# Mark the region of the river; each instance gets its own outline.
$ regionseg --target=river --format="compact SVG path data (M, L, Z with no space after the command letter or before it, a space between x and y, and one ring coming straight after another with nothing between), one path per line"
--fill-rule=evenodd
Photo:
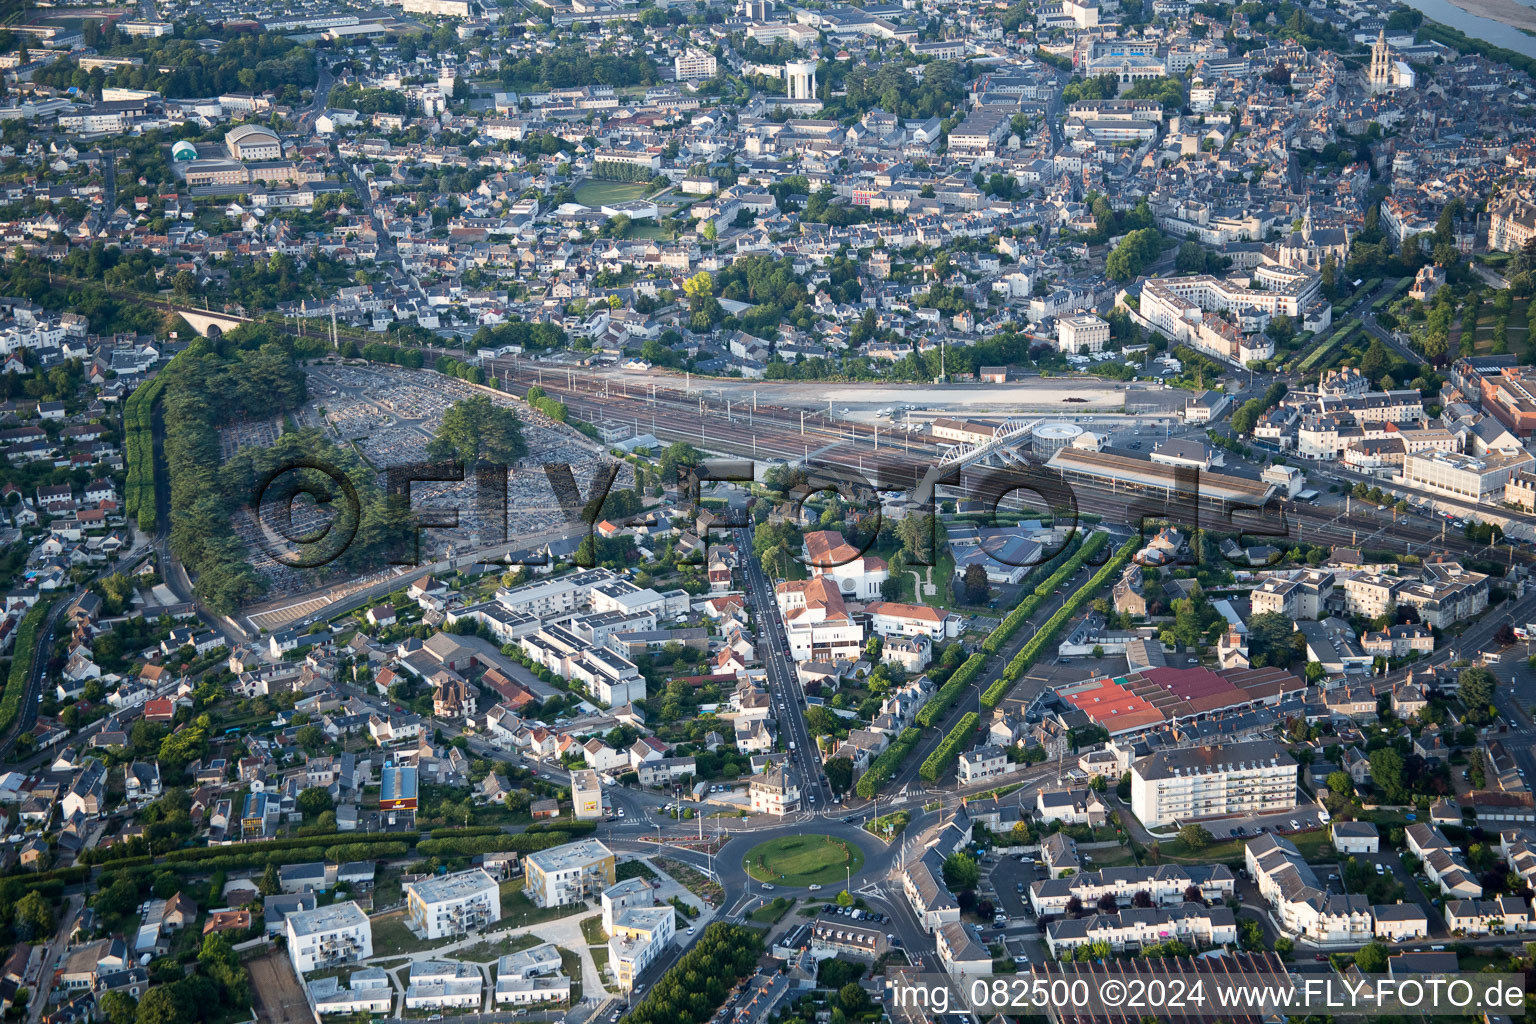
M1536 58L1536 39L1508 25L1470 13L1445 0L1402 0L1408 5L1418 10L1428 18L1461 31L1472 37ZM1536 29L1536 0L1515 0L1522 5L1532 7L1531 26Z

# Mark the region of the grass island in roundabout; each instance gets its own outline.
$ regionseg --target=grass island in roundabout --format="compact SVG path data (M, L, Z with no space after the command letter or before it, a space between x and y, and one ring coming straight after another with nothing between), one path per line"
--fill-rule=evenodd
M743 868L754 880L790 887L837 884L840 888L851 874L857 874L864 862L863 852L853 843L821 834L807 833L779 837L759 844L750 849L743 858Z

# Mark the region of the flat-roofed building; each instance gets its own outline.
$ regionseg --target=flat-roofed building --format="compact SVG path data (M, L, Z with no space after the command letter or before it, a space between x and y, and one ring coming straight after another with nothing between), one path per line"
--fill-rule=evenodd
M1398 483L1481 504L1495 504L1503 499L1507 484L1518 471L1531 469L1536 460L1526 453L1489 453L1479 456L1439 450L1426 450L1405 455L1402 472L1397 479Z
M308 972L368 959L373 955L371 923L367 915L354 900L305 911L294 911L284 916L287 949L296 972L301 977Z
M1296 762L1281 745L1268 739L1219 747L1208 746L1160 751L1133 762L1131 769L1132 810L1147 827L1232 815L1276 813L1295 809L1297 789Z
M599 840L586 839L530 854L524 858L525 874L525 891L535 905L546 908L578 903L597 897L615 882L615 859L611 850Z
M481 867L464 871L410 883L405 886L408 923L424 938L435 939L478 931L501 919L499 884Z
M1082 313L1062 318L1058 321L1058 346L1061 351L1074 354L1082 352L1099 353L1109 343L1110 327L1106 321L1091 313Z

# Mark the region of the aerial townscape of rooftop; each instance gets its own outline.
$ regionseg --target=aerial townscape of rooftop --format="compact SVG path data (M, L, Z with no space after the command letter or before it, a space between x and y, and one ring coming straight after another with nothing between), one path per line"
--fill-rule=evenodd
M1530 0L937 0L863 4L769 0L156 0L17 2L0 31L0 1013L18 1024L564 1021L574 1024L983 1024L973 987L1070 979L1532 975L1536 960L1536 274L1536 46ZM1036 1024L1139 1024L1157 1013L1053 1002L1010 1017ZM1211 1010L1206 1024L1276 1024L1280 1012Z

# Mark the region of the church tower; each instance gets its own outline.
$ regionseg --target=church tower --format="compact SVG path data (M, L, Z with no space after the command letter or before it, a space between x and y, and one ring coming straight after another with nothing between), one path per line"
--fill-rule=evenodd
M1378 35L1378 39L1372 46L1369 76L1369 89L1373 94L1390 90L1393 85L1393 63L1389 46L1386 40L1383 26Z

